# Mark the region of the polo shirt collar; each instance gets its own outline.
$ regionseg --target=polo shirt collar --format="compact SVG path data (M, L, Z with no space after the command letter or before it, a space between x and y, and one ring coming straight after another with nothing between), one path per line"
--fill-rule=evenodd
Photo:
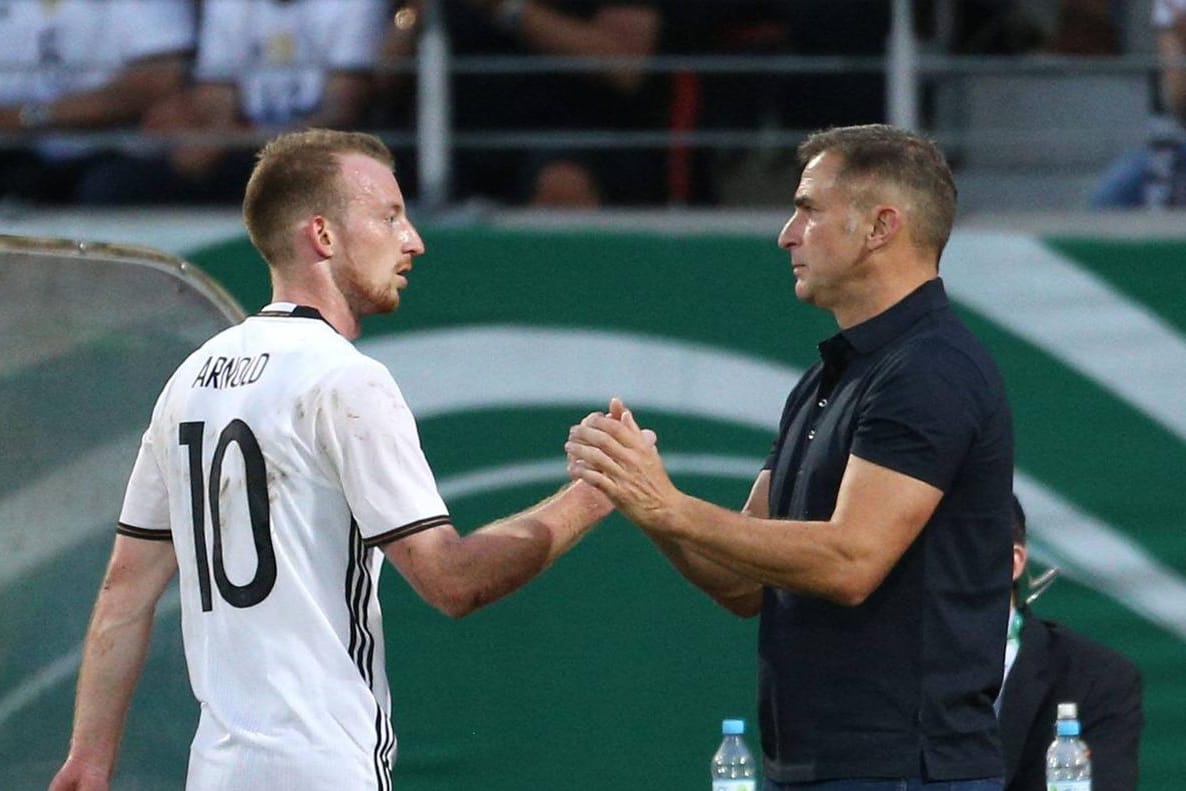
M924 283L897 303L881 313L863 322L838 333L857 354L867 354L874 351L895 339L926 315L949 304L941 278L937 277Z

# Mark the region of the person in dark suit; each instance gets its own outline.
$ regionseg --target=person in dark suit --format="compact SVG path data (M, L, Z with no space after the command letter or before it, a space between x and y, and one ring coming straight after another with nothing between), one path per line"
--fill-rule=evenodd
M997 705L1006 766L1006 791L1042 791L1045 787L1045 755L1053 736L1057 703L1077 702L1083 737L1091 751L1094 791L1133 791L1137 788L1139 739L1144 722L1142 706L1142 681L1139 669L1130 659L1057 623L1038 618L1028 606L1042 589L1036 588L1026 600L1019 595L1020 579L1027 562L1026 521L1024 510L1015 495L1013 566L1014 593L1006 661L1006 677Z

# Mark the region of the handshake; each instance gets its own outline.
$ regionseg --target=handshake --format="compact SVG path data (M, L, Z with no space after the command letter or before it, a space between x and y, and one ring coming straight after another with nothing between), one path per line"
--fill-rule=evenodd
M620 399L612 398L608 413L592 412L571 428L566 446L568 476L575 481L581 481L597 489L622 513L644 529L658 525L669 513L680 494L668 477L657 449L657 436L653 430L641 428Z

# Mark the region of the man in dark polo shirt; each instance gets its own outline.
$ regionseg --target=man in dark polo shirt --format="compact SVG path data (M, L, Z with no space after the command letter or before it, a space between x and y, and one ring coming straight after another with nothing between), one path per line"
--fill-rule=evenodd
M683 494L671 484L658 453L619 400L573 427L568 445L570 475L596 485L663 550L681 572L724 606L743 617L761 613L759 648L760 715L766 788L1000 790L1003 767L993 703L1001 683L1010 594L1012 422L1001 376L987 352L951 310L937 267L955 216L955 185L942 155L931 142L890 126L836 128L810 136L798 149L804 169L779 245L790 252L797 297L834 314L841 331L819 345L821 358L789 394L775 445L740 514Z

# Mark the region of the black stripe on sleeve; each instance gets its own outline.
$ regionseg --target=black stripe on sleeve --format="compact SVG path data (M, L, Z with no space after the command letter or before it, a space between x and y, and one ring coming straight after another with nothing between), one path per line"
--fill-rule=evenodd
M116 533L134 538L158 541L172 541L172 535L170 530L149 529L132 526L121 522L117 524Z
M367 547L377 547L409 536L427 529L451 524L451 518L448 514L444 514L415 521L373 537L365 539L364 542Z

